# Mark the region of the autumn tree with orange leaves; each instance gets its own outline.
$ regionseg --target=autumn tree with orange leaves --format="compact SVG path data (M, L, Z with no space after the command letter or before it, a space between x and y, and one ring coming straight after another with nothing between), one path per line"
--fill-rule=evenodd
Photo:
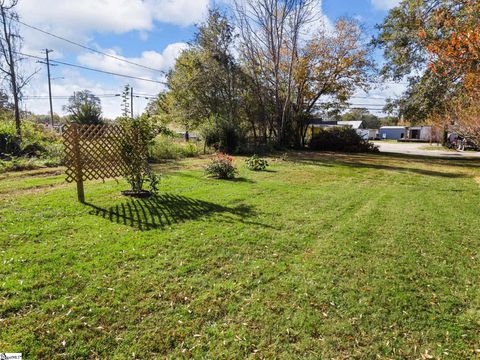
M471 0L460 0L449 6L441 7L432 11L429 27L422 23L419 33L419 37L424 43L429 56L429 67L434 74L440 78L447 78L451 83L456 85L455 90L446 101L445 111L439 111L433 112L430 118L437 123L447 120L450 125L450 129L473 142L476 146L480 148L480 107L479 103L480 97L480 2ZM433 32L427 30L436 28Z
M433 10L427 20L420 18L419 36L429 55L429 67L438 77L448 77L452 82L461 84L461 89L465 91L470 95L474 95L480 91L480 2L476 0L459 0L450 2L449 6L445 5Z
M457 132L480 146L479 128L480 124L478 104L480 99L480 2L476 0L403 0L398 7L392 9L380 28L380 33L376 40L377 45L383 47L388 62L383 70L384 76L395 79L409 78L409 86L402 98L392 103L392 108L396 107L400 113L410 120L420 122L431 121Z

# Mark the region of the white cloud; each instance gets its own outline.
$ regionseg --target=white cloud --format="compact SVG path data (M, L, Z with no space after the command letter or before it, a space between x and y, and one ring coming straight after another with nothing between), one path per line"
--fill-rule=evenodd
M205 19L208 12L209 0L88 0L76 1L54 0L21 0L17 9L22 21L26 23L75 41L85 43L90 42L90 36L95 32L120 34L132 31L138 31L141 39L145 39L149 31L153 30L156 21L181 26L186 26L198 23ZM31 29L22 27L25 37L27 48L37 49L40 38L43 47L57 45L57 49L66 49L68 45L50 37L41 34Z
M155 20L185 26L201 22L202 20L206 18L208 12L209 0L146 0L145 4L152 13Z
M61 115L66 115L62 107L69 101L66 99L59 99L54 97L63 96L71 96L74 92L87 89L96 95L100 95L103 113L105 117L113 119L121 114L121 97L107 97L101 96L107 94L120 94L123 89L123 84L127 82L120 81L107 83L85 78L80 72L70 69L65 69L57 75L65 77L62 79L52 81L53 106L54 112ZM32 111L38 114L47 114L49 110L48 93L48 86L46 81L46 75L42 73L35 79L26 95L30 97L24 100L22 107L26 106L27 110ZM156 95L162 88L160 85L143 82L134 82L133 85L137 94L149 94ZM134 110L135 114L139 114L143 111L149 100L136 97L134 100ZM30 96L42 96L42 99L36 98Z
M93 0L72 1L50 0L43 0L41 4L36 0L24 0L19 3L18 10L21 17L25 22L35 25L43 25L42 28L58 32L65 36L70 36L78 37L78 34L84 34L92 31L122 33L134 30L147 30L152 28L152 17L149 13L149 10L141 0L105 0L101 1Z
M117 59L100 54L88 52L80 54L77 58L77 62L82 65L106 71L124 74L132 76L145 77L152 79L163 79L164 75L158 72L117 60ZM165 48L162 53L150 50L142 53L140 57L127 58L118 53L118 51L113 49L103 50L106 54L154 69L161 71L168 71L174 64L176 59L182 50L186 49L188 45L185 43L172 43Z
M398 5L400 2L400 0L371 0L372 5L377 9L382 10L389 10L394 7Z
M112 34L120 34L136 31L140 41L148 39L157 22L168 23L179 26L187 26L203 21L208 11L209 0L85 0L79 1L67 0L21 0L17 7L21 20L25 23L127 60L160 70L167 71L172 67L177 56L186 47L186 43L174 43L169 45L161 52L146 49L137 57L125 58L120 48L103 49L95 43L95 33ZM41 50L45 48L56 49L51 55L51 59L62 59L66 53L76 56L77 63L94 68L134 76L161 81L165 79L163 74L122 62L99 54L87 52L75 46L22 25L20 29L25 40L22 52L38 56L44 56ZM156 94L164 88L161 84L147 82L117 77L111 77L86 73L62 66L52 68L52 77L65 77L52 82L52 95L57 96L70 96L75 91L89 89L93 94L120 93L124 84L131 83L137 93ZM29 70L40 68L41 72L37 74L25 90L25 95L48 95L45 67L30 59L25 65ZM102 99L104 115L111 118L120 115L120 98ZM48 113L48 100L31 99L25 100L28 109L37 113ZM63 114L62 107L67 100L54 99L54 112ZM136 112L141 112L148 100L136 98ZM67 59L66 62L75 62Z
M87 89L96 95L120 93L124 85L128 83L133 86L136 94L143 94L156 95L165 88L162 84L118 77L109 79L105 82L101 80L89 80L76 70L62 67L54 70L54 77L65 77L52 82L52 95L57 96L70 96L76 91ZM89 53L85 52L77 56L77 62L82 65L106 71L161 81L165 81L165 75L159 72L151 71L96 53ZM132 58L122 56L117 49L107 49L102 51L108 54L149 67L163 71L167 71L173 66L176 59L183 49L187 47L187 43L174 43L167 46L161 53L154 51L144 51L140 57ZM43 67L41 72L36 76L26 91L27 96L37 95L48 96L48 88ZM120 115L120 108L121 100L119 96L114 98L101 98L104 117L114 118ZM26 101L28 110L44 114L48 112L48 100L31 99ZM135 97L134 113L139 114L143 111L149 100ZM54 99L54 112L64 115L62 107L68 101L64 99ZM32 62L31 66L36 65Z
M314 15L313 21L309 24L307 32L310 34L320 31L330 33L334 30L335 26L334 22L329 19L327 15L323 11L323 0L318 0L312 4L313 6L312 12Z
M44 0L40 3L36 0L22 0L17 7L22 18L31 23L55 24L55 27L61 27L72 32L81 31L92 31L122 33L134 30L151 30L154 20L183 26L191 25L204 19L208 11L209 0L101 0L66 1L62 0Z

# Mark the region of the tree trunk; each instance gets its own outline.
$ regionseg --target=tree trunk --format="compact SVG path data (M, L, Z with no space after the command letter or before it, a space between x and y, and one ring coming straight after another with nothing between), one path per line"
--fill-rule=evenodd
M15 63L12 50L11 38L11 34L7 28L7 17L4 6L1 6L1 12L3 24L3 33L5 41L7 46L8 58L9 59L8 63L10 74L10 82L12 93L13 93L14 103L15 123L17 136L21 139L21 125L19 104L17 83L16 74Z

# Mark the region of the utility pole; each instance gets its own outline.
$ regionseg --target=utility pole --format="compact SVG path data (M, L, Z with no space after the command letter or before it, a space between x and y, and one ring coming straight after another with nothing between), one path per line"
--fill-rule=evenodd
M133 96L134 98L133 91L133 87L130 87L131 104L130 107L131 117L133 120Z
M51 126L53 131L54 127L54 122L53 107L52 100L51 81L50 68L49 53L52 52L53 52L53 50L45 49L48 78L49 98L50 108Z

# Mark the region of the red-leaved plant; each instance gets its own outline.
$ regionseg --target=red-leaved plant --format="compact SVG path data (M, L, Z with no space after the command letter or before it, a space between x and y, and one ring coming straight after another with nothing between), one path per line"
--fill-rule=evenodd
M216 154L216 155L211 161L205 168L205 172L207 176L214 177L220 179L233 179L237 173L237 170L233 162L233 158L230 156L220 152Z

